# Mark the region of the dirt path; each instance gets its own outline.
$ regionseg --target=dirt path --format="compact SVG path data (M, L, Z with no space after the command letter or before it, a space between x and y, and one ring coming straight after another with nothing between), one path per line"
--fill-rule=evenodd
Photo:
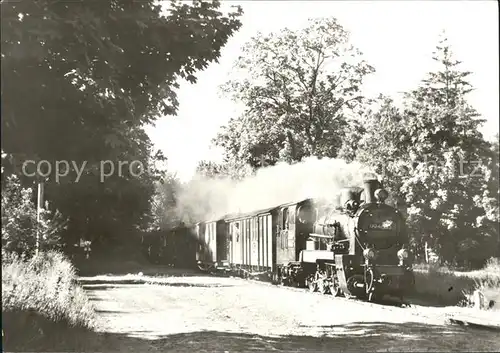
M126 351L225 352L259 351L302 352L361 351L366 350L377 351L500 351L500 341L498 333L458 327L443 324L443 318L438 311L392 307L357 302L233 278L204 277L200 276L163 278L160 284L127 284L127 277L103 278L86 278L83 284L98 310L100 331L106 334L106 343L100 350Z

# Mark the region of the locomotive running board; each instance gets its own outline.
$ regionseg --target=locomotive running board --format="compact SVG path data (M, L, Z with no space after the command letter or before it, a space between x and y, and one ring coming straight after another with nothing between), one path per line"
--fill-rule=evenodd
M309 236L310 237L322 238L329 239L334 239L334 236L324 235L319 234L315 233L310 233Z

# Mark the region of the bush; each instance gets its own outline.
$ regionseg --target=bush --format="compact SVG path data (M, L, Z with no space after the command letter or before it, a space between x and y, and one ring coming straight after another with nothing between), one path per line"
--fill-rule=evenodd
M41 252L32 258L28 258L3 251L2 258L2 313L11 312L36 312L54 322L63 322L75 327L94 328L94 310L82 288L76 284L75 269L66 257L57 251Z
M493 258L488 259L484 268L484 271L496 274L500 274L500 258L496 258L492 257Z
M40 223L37 222L36 204L32 201L34 197L32 188L23 188L17 175L9 175L6 179L2 186L1 206L2 228L2 248L19 254L24 253L33 253L36 245L36 235L38 230L40 237L40 249L51 249L58 248L60 244L59 232L64 228L66 222L58 211L52 212L46 209L42 210L41 214Z
M490 258L486 263L485 267L480 272L483 274L475 279L475 284L473 288L464 290L464 294L467 299L466 302L473 304L473 294L475 290L479 290L483 294L487 308L495 310L500 310L500 258ZM490 307L490 303L493 305Z

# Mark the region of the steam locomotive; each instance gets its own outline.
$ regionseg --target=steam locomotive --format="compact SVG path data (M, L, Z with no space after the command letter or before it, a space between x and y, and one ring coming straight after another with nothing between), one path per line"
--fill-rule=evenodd
M200 270L229 272L245 277L269 278L273 283L289 286L303 287L326 294L358 298L371 301L376 301L388 295L402 300L414 286L411 254L407 248L408 242L404 219L399 211L384 203L389 195L377 179L365 180L363 187L350 187L342 189L339 196L340 206L334 206L312 199L308 199L243 214L226 215L220 219L197 223L193 226L174 229L169 234L181 235L185 239L193 239L195 246L188 246L192 251L183 256L193 260Z

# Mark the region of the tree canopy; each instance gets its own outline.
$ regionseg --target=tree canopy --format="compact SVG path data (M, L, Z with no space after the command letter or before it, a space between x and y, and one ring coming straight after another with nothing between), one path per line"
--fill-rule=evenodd
M450 47L444 37L439 43L433 57L439 67L437 71L429 73L420 86L405 95L403 109L397 109L391 100L386 100L366 116L366 130L359 142L356 159L375 167L384 177L386 183L407 206L408 220L412 233L413 244L418 254L423 256L423 246L426 242L440 254L442 259L449 262L466 260L480 261L494 254L498 246L498 231L493 229L491 223L498 219L498 189L492 190L493 166L490 161L494 156L490 147L478 129L484 121L466 99L473 86L466 80L471 73L460 69L460 61L454 59Z
M140 173L139 166L154 170L153 147L143 129L143 125L152 122L160 115L175 115L178 107L175 91L182 79L196 83L196 73L217 60L226 41L240 26L240 8L229 14L220 13L220 2L194 1L190 3L172 0L163 13L162 6L153 1L83 1L75 2L44 0L43 1L2 3L2 150L7 156L6 173L21 173L21 165L27 160L47 160L53 167L56 161L74 161L78 167L86 162L82 177L75 183L76 168L70 162L70 173L56 182L54 172L45 177L47 196L57 209L70 218L70 234L109 238L121 230L144 225L147 221L156 173ZM102 163L108 161L116 168L104 182L100 181ZM134 169L127 165L120 174L117 170L119 161L136 162ZM23 177L25 183L32 184L34 179Z
M399 208L407 215L412 249L423 259L425 244L437 252L442 261L479 267L488 256L500 255L499 217L498 142L489 144L478 130L485 121L468 101L468 94L474 89L469 81L471 72L462 69L445 37L440 40L433 55L436 69L428 73L418 86L403 95L399 103L382 94L375 100L363 99L359 92L363 77L374 71L348 43L347 33L332 19L312 20L310 26L302 31L284 30L280 33L252 39L235 65L241 74L224 86L224 90L247 107L242 116L232 118L214 141L225 149L226 159L250 164L256 169L280 160L291 163L309 155L341 158L362 163L373 168L381 177L384 184L391 192L390 203Z
M363 99L360 89L364 77L375 70L363 59L360 52L350 44L348 32L333 18L312 19L306 28L299 30L285 29L278 33L253 37L243 48L243 52L235 64L234 77L221 88L236 100L242 102L246 108L242 116L232 119L216 139L216 143L224 148L228 156L236 155L254 167L260 166L263 159L268 165L280 160L291 162L299 161L306 156L336 156L342 144L342 136L347 125L345 112L354 111Z

